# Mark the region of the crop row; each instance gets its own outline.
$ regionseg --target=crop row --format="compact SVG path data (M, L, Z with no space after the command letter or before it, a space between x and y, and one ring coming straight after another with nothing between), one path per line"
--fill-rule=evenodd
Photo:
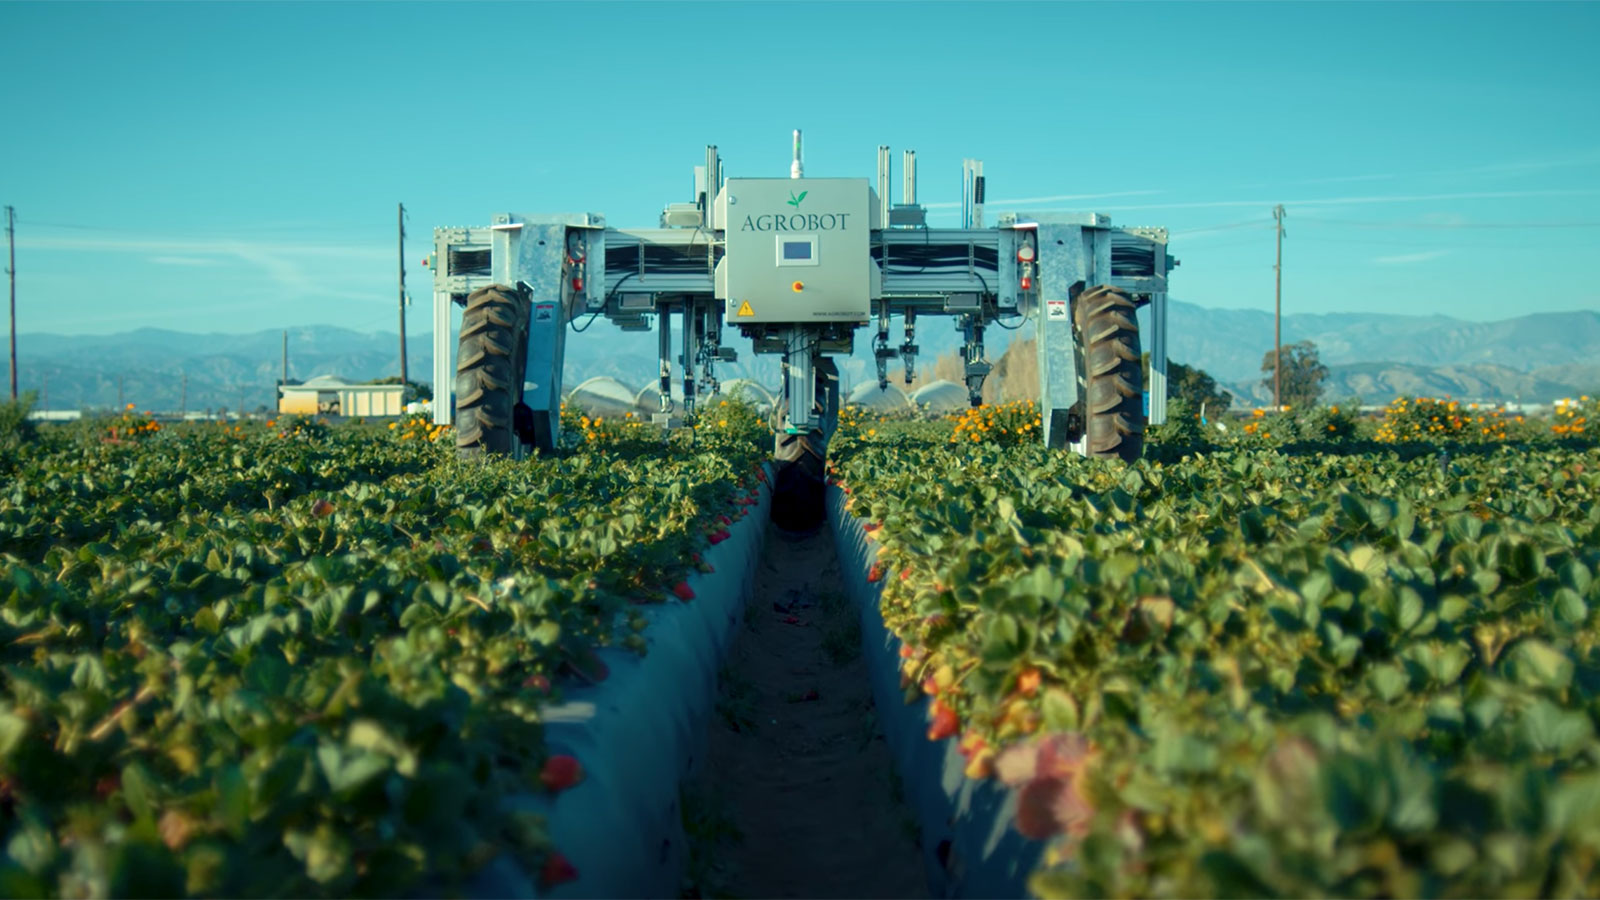
M1003 442L1015 421L966 416L958 441L925 425L854 427L834 442L833 475L877 542L884 622L904 641L903 682L909 697L932 696L930 740L958 739L972 778L998 778L1019 790L1018 830L1052 844L1030 887L1042 896L1385 896L1592 895L1600 890L1600 657L1600 451L1578 447L1461 447L1443 460L1430 451L1289 454L1244 446L1125 466Z
M58 438L31 443L0 465L0 817L6 832L0 891L6 895L438 895L458 890L490 860L508 853L552 881L571 876L541 818L502 805L508 795L562 789L582 774L569 758L546 758L538 713L568 679L603 679L593 649L604 644L642 649L640 604L688 597L683 576L752 489L761 453L749 418L687 440L596 443L557 458L463 466L433 436L362 428L186 426L128 431L112 441Z

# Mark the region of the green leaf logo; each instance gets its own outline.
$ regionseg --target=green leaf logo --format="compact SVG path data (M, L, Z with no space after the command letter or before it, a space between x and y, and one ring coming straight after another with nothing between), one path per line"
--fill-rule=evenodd
M790 199L786 202L790 205L798 209L801 203L806 198L808 191L802 191L797 197L792 190L790 193Z

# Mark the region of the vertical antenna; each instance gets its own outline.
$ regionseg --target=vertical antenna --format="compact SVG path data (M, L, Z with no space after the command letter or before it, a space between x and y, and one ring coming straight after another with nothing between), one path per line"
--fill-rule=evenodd
M889 223L891 166L890 149L887 145L880 145L878 149L878 184L880 220L881 227L887 228Z
M1274 268L1275 275L1274 358L1274 385L1273 389L1275 412L1282 412L1282 397L1281 393L1282 381L1281 366L1282 362L1281 325L1281 273L1283 229L1284 207L1280 204L1273 209L1277 239L1276 262Z
M985 200L985 178L983 174L983 162L979 160L974 160L973 176L972 227L980 229L984 228L983 217L983 207Z
M801 130L795 129L793 133L793 160L791 166L790 175L791 179L799 179L803 177L802 147L802 137Z
M399 330L400 352L401 414L405 412L406 395L409 388L406 340L406 317L405 313L406 299L404 251L405 230L404 226L405 212L403 204L398 204L398 239L399 259L398 263L399 277Z

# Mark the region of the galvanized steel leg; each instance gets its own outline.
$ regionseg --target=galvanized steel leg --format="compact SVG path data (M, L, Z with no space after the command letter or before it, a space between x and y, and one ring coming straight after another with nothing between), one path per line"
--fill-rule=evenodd
M433 293L433 352L432 377L433 384L432 419L435 425L449 425L452 419L454 404L452 397L454 390L454 374L450 335L451 313L452 302L449 293L437 291Z

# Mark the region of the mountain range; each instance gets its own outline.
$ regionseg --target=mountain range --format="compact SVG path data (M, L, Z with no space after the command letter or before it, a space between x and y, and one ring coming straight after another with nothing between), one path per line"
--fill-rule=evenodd
M1358 314L1285 314L1283 341L1313 340L1330 372L1323 396L1338 399L1355 396L1380 404L1399 394L1449 395L1461 399L1539 403L1574 394L1600 392L1600 312L1535 313L1491 322L1471 322L1442 315ZM196 333L144 329L108 335L19 334L21 388L41 391L39 406L52 409L113 408L121 402L158 410L272 407L282 367L284 332ZM1247 404L1271 399L1259 376L1262 358L1272 345L1272 315L1264 311L1211 308L1173 300L1169 314L1169 359L1204 369ZM288 328L289 377L300 381L324 373L360 381L399 374L399 338L393 333L363 333L332 326L309 325ZM589 334L569 334L563 380L570 387L591 376L611 376L635 388L653 382L657 366L655 333L624 332L598 321ZM959 349L961 337L953 321L924 317L917 332L922 368ZM749 377L773 386L780 376L776 356L755 357L731 328L724 338L740 352L740 362L719 366L719 378ZM854 356L839 363L847 387L874 378L869 329L860 330ZM431 381L431 334L408 334L408 367L413 381ZM1016 331L988 328L987 355L997 360L1013 338L1032 332L1026 325ZM900 324L895 322L890 343L901 343ZM890 375L898 380L899 363L893 362Z

